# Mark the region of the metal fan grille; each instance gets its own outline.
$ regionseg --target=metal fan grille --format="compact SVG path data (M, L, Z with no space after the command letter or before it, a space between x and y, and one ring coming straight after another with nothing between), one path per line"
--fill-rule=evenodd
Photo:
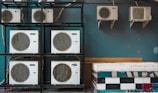
M133 18L136 19L144 19L144 8L134 8L133 11Z
M72 43L71 38L68 34L64 33L59 33L54 37L53 41L53 45L54 43L55 48L61 51L65 51L65 50L69 49Z
M14 48L19 51L21 51L25 50L29 47L30 43L30 39L29 38L26 34L22 33L18 33L14 35L11 42L13 47Z
M27 80L29 76L30 73L28 67L25 65L21 63L14 65L12 69L11 70L11 75L13 79L17 82L23 82Z
M55 67L53 70L53 73L52 73L55 79L60 82L64 82L68 81L71 77L72 74L71 69L68 65L64 64L59 64L56 66Z
M104 7L100 9L99 14L102 18L108 18L110 16L110 12L108 8Z
M40 10L39 10L34 13L34 17L35 21L40 22L44 21L46 18L46 14Z
M12 11L6 10L5 9L2 13L2 20L5 22L10 22L12 20L13 16L11 12Z

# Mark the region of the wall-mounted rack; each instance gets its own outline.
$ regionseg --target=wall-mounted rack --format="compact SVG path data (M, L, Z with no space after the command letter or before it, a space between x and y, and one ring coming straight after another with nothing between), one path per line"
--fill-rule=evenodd
M26 14L27 18L29 16L29 12L27 10L31 9L32 8L40 8L42 12L44 9L45 8L54 8L52 9L59 8L63 8L80 9L80 22L59 22L61 21L50 23L45 23L41 22L37 23L33 23L28 21L30 19L26 18L26 20L20 23L2 23L0 24L4 26L4 34L3 32L4 38L4 53L0 53L0 56L4 57L4 62L5 83L1 85L0 86L1 87L29 87L38 88L40 89L40 93L42 93L44 88L82 88L84 91L85 85L85 79L84 75L85 69L84 70L85 60L85 51L84 46L85 34L84 27L83 8L83 1L78 2L29 2L31 1L25 2L19 2L5 3L1 1L0 4L0 13L2 12L1 11L2 7L9 8L23 8L25 9L27 13ZM45 75L46 68L43 68L46 63L47 58L60 57L68 57L66 56L75 57L79 57L79 59L81 67L81 75L80 79L81 81L79 85L51 85L50 82L44 80L45 77L47 77L43 75ZM46 29L52 27L56 27L60 29L60 27L69 28L78 27L81 29L82 37L81 51L81 53L77 54L68 54L70 53L62 54L55 54L47 53L46 47L47 47L46 43L45 43L47 35L45 34L48 32L50 33L51 31L47 31ZM22 56L28 58L38 58L39 68L40 68L39 71L40 74L39 79L39 84L37 85L11 85L8 83L8 79L7 68L9 63L8 61L8 57L12 57L13 56ZM8 44L9 40L7 36L9 31L7 33L8 28L11 28L18 28L25 27L30 29L33 27L40 29L39 34L40 34L39 37L40 48L39 53L31 54L33 53L20 53L16 54L12 53L9 53L9 48ZM71 3L71 6L66 7L64 6L68 4L70 3ZM1 14L0 14L0 21L2 17ZM43 16L42 17L43 19Z

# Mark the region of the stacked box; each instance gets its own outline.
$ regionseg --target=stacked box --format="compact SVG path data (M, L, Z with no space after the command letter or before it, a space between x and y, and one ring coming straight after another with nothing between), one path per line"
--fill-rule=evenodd
M93 80L92 84L94 89L94 93L100 93L97 91L115 90L125 90L123 91L130 90L138 90L149 91L153 90L154 86L158 84L158 63L150 62L146 62L148 63L94 63L93 66L93 70L92 77L93 75Z

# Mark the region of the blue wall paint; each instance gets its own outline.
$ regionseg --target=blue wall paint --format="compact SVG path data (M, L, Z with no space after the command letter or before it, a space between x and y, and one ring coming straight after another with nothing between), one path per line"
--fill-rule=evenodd
M157 55L158 54L154 53L154 48L158 46L158 36L157 38L158 30L158 18L157 14L158 15L157 11L158 5L150 3L145 2L141 2L141 6L145 5L153 7L152 8L152 14L153 20L149 23L145 29L141 29L141 24L139 23L134 24L132 30L129 26L128 17L128 11L129 7L134 5L134 4L133 0L115 0L117 5L119 6L119 19L116 23L114 27L114 29L110 30L109 25L109 23L105 22L102 25L101 29L99 31L98 26L98 24L96 18L96 6L99 5L111 5L111 0L85 0L84 11L85 26L86 40L86 56L89 57L142 57L144 61L158 61ZM74 21L79 20L80 16L76 16L79 14L79 10L75 11L76 10L66 10L65 11L61 19L61 20L68 21ZM0 75L0 81L3 80L4 76L4 58L0 57L1 62ZM0 53L4 53L4 49L3 45L2 40L0 37ZM96 3L96 2L101 4L89 4L92 3ZM52 29L60 29L58 28L53 28L52 26ZM73 0L69 0L67 1L71 1ZM59 1L61 0L56 0ZM1 32L0 35L1 36Z
M4 69L5 65L4 67L4 57L2 56L0 56L0 66L1 64L0 69L0 80L1 82L4 78L4 71L5 73ZM0 53L4 53L4 47L2 38L1 38L0 39L0 43L1 41L0 46ZM0 33L0 36L2 37L2 33ZM1 30L1 29L0 28L0 30Z
M138 57L142 57L144 61L157 61L157 55L154 54L154 47L157 47L158 45L158 40L157 33L158 35L157 26L157 19L158 19L156 10L158 6L158 5L154 4L147 3L142 2L141 5L147 5L152 7L152 12L153 20L149 23L145 29L142 29L141 23L135 23L131 30L131 28L129 26L128 15L129 7L133 5L133 4L127 3L120 4L122 3L116 4L119 8L119 19L116 23L114 27L114 29L110 30L109 23L105 22L100 26L102 26L100 30L99 30L97 26L96 15L96 6L99 5L109 5L109 3L101 4L85 4L85 17L86 37L86 56L91 57Z

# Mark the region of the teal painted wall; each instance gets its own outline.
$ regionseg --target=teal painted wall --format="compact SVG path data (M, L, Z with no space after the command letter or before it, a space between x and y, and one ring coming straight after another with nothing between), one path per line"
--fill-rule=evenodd
M102 23L101 29L98 29L98 24L96 18L96 6L99 5L111 5L111 0L85 0L84 9L85 30L86 40L85 46L86 50L85 55L88 57L142 57L144 62L145 61L158 61L158 48L158 18L158 11L157 13L158 4L150 2L147 1L149 0L141 0L140 4L138 5L143 6L151 6L152 8L152 19L145 29L142 29L142 27L140 23L135 23L133 27L131 28L130 28L128 19L129 7L135 5L133 1L134 0L115 0L119 8L119 19L116 23L113 29L111 30L108 23ZM69 9L71 10L65 10L61 19L59 20L64 21L75 21L80 19L80 15L78 17L79 11L73 10ZM0 66L1 64L0 71L0 81L4 79L4 58L0 56ZM0 53L4 53L4 49L3 45L2 40L0 37ZM66 28L55 28L51 27L53 28L49 28L46 30L57 29L68 29ZM49 39L47 42L49 45ZM62 0L58 0L56 1L60 1ZM76 28L72 28L72 29L76 29ZM45 33L47 34L49 35L49 33ZM50 47L48 47L49 51ZM49 38L49 36L48 35L48 40ZM77 29L81 29L79 28L77 28ZM50 64L46 65L49 66L49 65ZM70 1L72 0L67 0ZM1 32L0 35L1 36Z
M154 51L154 48L158 46L158 36L157 38L158 30L157 32L158 27L157 24L158 16L157 9L158 5L146 2L142 2L141 1L140 6L151 6L152 8L152 14L153 20L149 23L145 29L142 29L141 23L135 23L131 30L128 19L129 11L129 7L134 5L134 4L133 0L122 0L122 2L115 0L119 8L119 19L116 23L114 27L111 31L108 23L103 23L101 29L99 30L97 26L96 15L96 6L99 5L112 5L107 1L107 3L105 3L106 1L107 0L103 0L105 4L89 4L85 4L85 14L86 42L86 55L89 57L142 57L144 61L156 61L158 60L157 55L157 51ZM89 3L94 1L89 1Z

